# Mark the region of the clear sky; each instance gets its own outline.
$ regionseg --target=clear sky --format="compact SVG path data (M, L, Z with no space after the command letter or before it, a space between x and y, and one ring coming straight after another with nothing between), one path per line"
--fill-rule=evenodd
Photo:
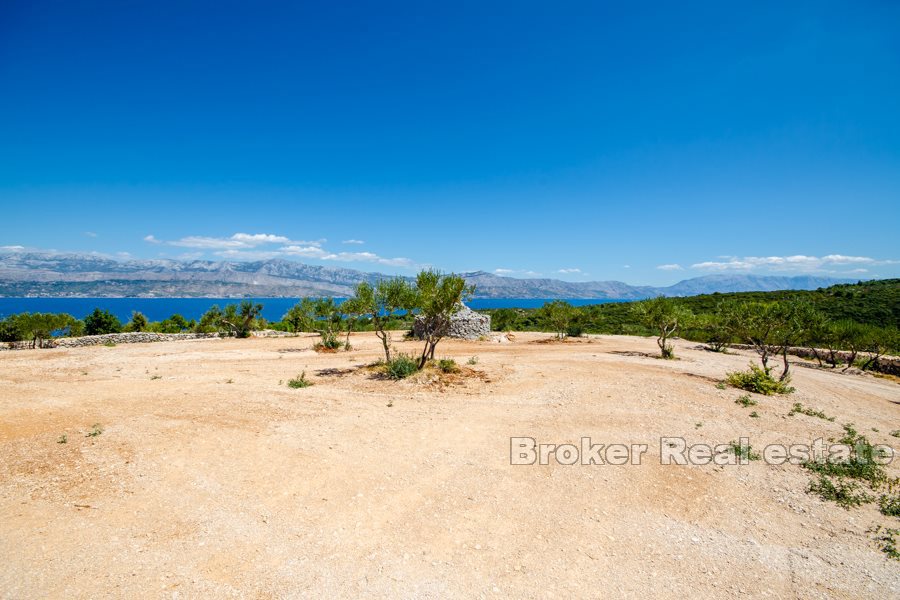
M422 265L574 280L618 279L637 284L664 284L707 273L819 274L858 277L900 276L900 2L371 2L53 2L5 0L0 9L0 246L103 253L113 256L253 259L276 256L318 264L403 273Z

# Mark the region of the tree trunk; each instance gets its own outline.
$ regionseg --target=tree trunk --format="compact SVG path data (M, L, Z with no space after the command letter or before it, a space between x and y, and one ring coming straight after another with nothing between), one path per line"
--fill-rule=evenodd
M783 371L780 377L780 381L785 381L789 375L789 371L790 365L788 358L787 346L782 347L782 355L784 367L783 366Z

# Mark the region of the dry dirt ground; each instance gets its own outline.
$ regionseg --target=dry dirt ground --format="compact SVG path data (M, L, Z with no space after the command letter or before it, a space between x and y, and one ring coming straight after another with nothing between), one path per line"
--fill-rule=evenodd
M745 368L751 354L717 355L680 340L676 346L680 361L663 361L640 354L655 351L654 340L606 335L564 344L535 343L547 335L518 333L513 343L443 341L437 352L463 363L477 355L472 375L452 382L384 380L359 367L378 358L378 341L370 334L358 334L355 351L320 355L311 351L312 338L213 340L0 353L0 596L13 598L64 597L464 597L655 597L884 598L900 596L900 563L884 556L868 530L875 525L899 526L870 505L849 512L807 493L809 473L793 465L684 466L660 464L660 437L681 436L689 443L726 443L746 435L756 450L772 443L811 443L816 437L841 437L841 423L853 422L873 443L899 444L888 432L900 428L900 386L896 381L796 367L791 398L763 398L751 409L734 404L739 391L715 387L726 371ZM641 465L510 466L510 438L515 435L557 445L590 437L595 443L648 444ZM835 423L804 415L786 416L795 401L837 417ZM315 386L292 390L283 383L304 370ZM400 341L397 347L411 353L419 344Z

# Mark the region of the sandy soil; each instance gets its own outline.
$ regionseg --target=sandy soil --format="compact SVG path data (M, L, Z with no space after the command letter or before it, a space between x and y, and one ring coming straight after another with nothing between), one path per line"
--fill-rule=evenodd
M259 597L334 596L399 597L671 597L884 598L900 596L900 562L889 560L873 542L872 525L899 526L870 506L848 512L807 493L808 473L792 465L684 466L659 464L661 436L682 436L690 443L726 443L746 435L756 450L772 443L811 443L816 437L841 435L841 423L851 422L874 442L898 445L888 432L900 428L900 385L894 381L797 367L791 398L760 398L759 405L747 409L734 403L740 392L715 387L726 371L745 368L751 354L717 355L677 342L678 361L663 361L641 355L655 350L654 340L612 336L562 344L535 343L547 335L518 333L513 344L444 341L437 352L461 362L477 355L476 373L453 382L381 380L359 366L378 358L377 339L361 333L352 352L319 356L310 350L312 338L217 340L0 353L0 597ZM510 438L514 436L532 436L540 443L577 443L585 435L600 443L649 444L641 465L510 466ZM806 415L786 416L794 401L838 417L834 423ZM292 390L282 383L304 370L316 385ZM399 348L412 352L419 344L400 341ZM102 434L86 436L99 423Z

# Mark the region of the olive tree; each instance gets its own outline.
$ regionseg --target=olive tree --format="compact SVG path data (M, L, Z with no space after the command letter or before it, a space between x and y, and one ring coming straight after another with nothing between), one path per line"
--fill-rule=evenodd
M657 343L660 349L661 357L667 359L674 358L674 347L668 342L676 333L680 327L684 327L691 318L692 313L674 300L663 296L636 303L633 309L636 316L643 325L657 333Z
M314 299L308 297L304 297L287 311L282 317L282 321L287 324L290 331L296 333L303 331L312 331L315 319L315 312Z
M453 274L444 275L434 269L422 270L417 276L414 305L418 311L418 316L421 320L421 331L425 344L417 366L420 370L429 359L433 359L436 345L448 332L452 315L460 309L462 302L469 299L474 292L474 286L468 286L463 277Z
M565 339L571 322L575 314L575 309L571 304L563 300L554 300L544 304L541 308L539 312L540 317L555 331L558 339Z
M365 281L358 284L355 289L354 296L345 302L344 312L368 316L371 321L376 335L382 344L386 362L391 362L391 334L387 327L388 322L393 314L403 311L409 312L415 308L417 297L416 291L410 283L404 279L399 277L377 281L375 287Z

